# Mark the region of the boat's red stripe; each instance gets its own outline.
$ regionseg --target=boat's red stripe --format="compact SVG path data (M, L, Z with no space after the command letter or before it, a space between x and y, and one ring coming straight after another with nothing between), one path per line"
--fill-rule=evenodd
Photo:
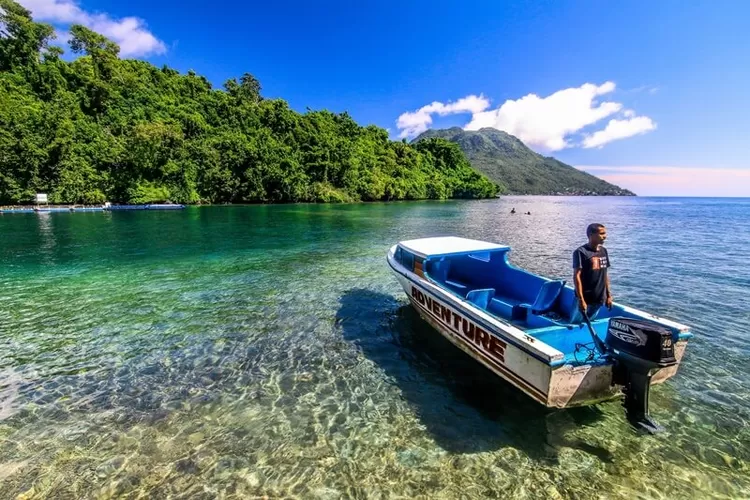
M484 361L489 364L495 369L500 372L506 377L526 390L536 399L543 404L546 404L547 399L547 395L527 381L504 366L499 364L491 358L488 357L474 346L462 339L459 334L451 335L463 345L469 349ZM440 319L431 311L420 304L411 297L409 297L410 302L416 307L425 312L440 324L442 324Z

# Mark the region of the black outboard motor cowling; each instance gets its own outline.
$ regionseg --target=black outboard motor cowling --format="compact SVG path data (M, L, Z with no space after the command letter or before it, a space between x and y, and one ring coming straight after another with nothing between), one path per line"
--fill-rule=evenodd
M656 323L644 320L620 317L612 317L609 322L605 344L612 349L627 353L648 362L656 363L660 365L667 366L676 363L672 339L672 333L666 328Z
M651 419L648 413L648 398L652 376L661 369L677 364L674 351L672 332L663 326L649 321L623 317L612 317L609 322L605 343L608 348L608 352L616 361L615 382L624 386L625 400L624 404L629 421L635 426L651 433L659 432L664 429Z

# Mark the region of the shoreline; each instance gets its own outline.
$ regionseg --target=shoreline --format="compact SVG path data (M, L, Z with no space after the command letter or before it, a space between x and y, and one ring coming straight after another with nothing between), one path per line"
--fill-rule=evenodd
M510 197L519 198L547 197L562 198L624 198L643 197L634 194L630 195L618 194L504 194L491 197L479 198L452 198L438 199L434 198L414 199L382 200L366 200L339 202L335 201L324 202L316 201L263 202L219 203L148 203L142 204L112 203L111 207L172 206L185 208L190 207L248 206L269 205L298 205L302 204L321 205L371 204L380 203L424 202L431 201L439 202L454 201L471 201L501 199ZM43 212L54 210L59 211L68 210L72 211L99 210L110 210L102 204L97 205L72 203L62 203L58 204L48 204L43 206L36 204L0 205L0 213L5 212L28 210ZM129 208L114 208L118 210L126 210Z

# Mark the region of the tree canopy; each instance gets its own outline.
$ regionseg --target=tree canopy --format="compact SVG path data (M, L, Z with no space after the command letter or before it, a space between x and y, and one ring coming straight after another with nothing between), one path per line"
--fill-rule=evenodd
M36 192L47 192L52 203L153 202L212 203L334 201L470 198L495 196L499 187L471 168L459 147L439 138L412 145L390 140L386 131L374 126L360 126L346 112L310 111L302 114L292 110L284 100L262 98L260 82L250 73L228 80L222 89L214 89L208 80L192 71L182 74L165 66L160 69L145 61L120 59L117 44L83 26L72 26L69 47L78 57L69 62L61 58L63 50L49 43L55 38L52 26L33 21L30 12L11 0L0 0L0 204L31 202Z

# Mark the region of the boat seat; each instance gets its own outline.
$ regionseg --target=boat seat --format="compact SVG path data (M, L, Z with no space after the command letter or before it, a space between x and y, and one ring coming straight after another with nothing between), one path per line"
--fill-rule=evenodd
M429 260L427 264L427 271L430 276L434 279L439 282L446 282L448 273L450 266L450 261L443 258L440 260Z
M517 306L518 301L510 298L504 297L500 299L495 297L490 300L489 306L489 310L495 314L507 319L512 319L512 314L513 308Z
M487 289L477 289L469 291L466 296L466 300L476 305L482 309L486 310L490 302L493 298L495 294L495 288L489 288Z
M566 281L562 280L552 280L544 283L540 289L533 304L524 303L517 306L520 308L526 309L526 312L530 311L536 315L540 315L552 310L558 297L565 286Z

